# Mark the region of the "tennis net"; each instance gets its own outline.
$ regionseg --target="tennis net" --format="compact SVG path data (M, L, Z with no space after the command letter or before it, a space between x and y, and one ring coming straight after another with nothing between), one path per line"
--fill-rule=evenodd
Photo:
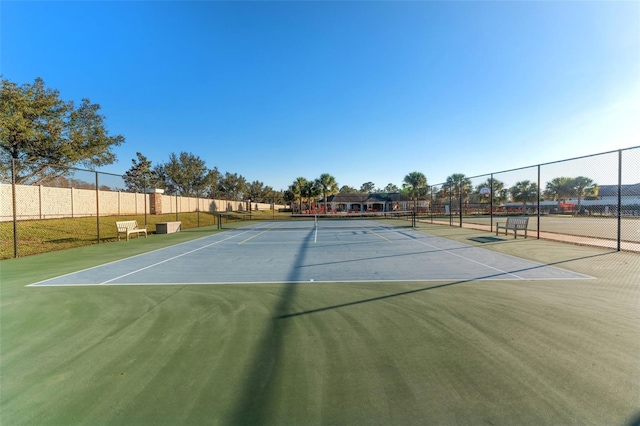
M261 230L266 225L273 224L270 228L282 230L307 229L325 229L340 228L344 229L363 228L384 229L402 227L415 227L415 214L410 211L396 211L390 212L345 213L325 214L298 214L244 213L234 212L220 213L218 217L218 229L231 229L252 227Z

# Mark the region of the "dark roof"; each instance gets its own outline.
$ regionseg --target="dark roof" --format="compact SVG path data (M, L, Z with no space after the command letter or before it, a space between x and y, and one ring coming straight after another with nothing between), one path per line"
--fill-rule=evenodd
M640 183L635 184L621 185L621 196L640 196ZM618 194L618 185L603 185L598 187L598 197L617 196Z
M372 193L368 194L358 193L338 193L327 198L327 202L346 203L354 203L377 202L383 203L389 201L409 201L409 197L405 194L397 193Z
M368 198L368 194L356 193L337 193L339 194L332 195L328 197L328 202L345 202L343 203L350 202L364 202Z

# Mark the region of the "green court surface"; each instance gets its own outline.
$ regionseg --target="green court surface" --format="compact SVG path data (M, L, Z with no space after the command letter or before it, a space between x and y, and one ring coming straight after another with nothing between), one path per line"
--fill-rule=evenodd
M593 279L400 281L393 282L218 284L44 287L26 285L191 240L218 231L202 228L179 233L67 250L0 262L0 425L191 425L212 424L319 425L323 424L446 425L632 425L640 419L640 255L533 239L495 238L494 234L462 228L425 225L422 229L435 236L586 275Z

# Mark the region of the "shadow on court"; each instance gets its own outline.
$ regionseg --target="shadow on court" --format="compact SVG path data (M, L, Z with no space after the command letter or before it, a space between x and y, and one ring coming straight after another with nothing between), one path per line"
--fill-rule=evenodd
M275 307L273 319L267 325L259 342L256 347L254 357L249 370L250 372L240 391L240 398L232 411L232 417L224 424L238 425L242 424L257 425L264 424L265 410L269 405L269 396L274 394L271 387L281 367L280 363L281 357L278 356L288 324L278 320L289 311L296 297L300 279L300 268L304 263L308 250L312 245L315 233L311 230L301 243L296 261L287 278L292 283L284 285Z
M447 287L483 280L488 280L493 278L497 278L504 275L504 272L463 280L405 291L381 296L334 305L324 307L300 312L279 315L276 319L286 319L304 315L312 314L331 310L373 302L404 296ZM516 271L510 271L510 273L516 273L533 270L549 266L554 266L578 260L582 260L592 258L608 255L617 252L609 252L556 262L518 270Z

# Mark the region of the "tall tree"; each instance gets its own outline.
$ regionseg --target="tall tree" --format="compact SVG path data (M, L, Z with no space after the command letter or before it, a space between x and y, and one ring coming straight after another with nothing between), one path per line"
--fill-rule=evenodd
M558 177L553 179L546 184L545 196L558 202L558 207L560 207L560 203L573 195L575 192L573 179L568 177Z
M219 182L221 175L217 167L212 168L214 169L209 169L207 172L204 183L204 195L209 198L213 199L217 199L221 198L221 192L219 186Z
M453 196L464 199L472 190L472 184L471 180L461 173L455 173L448 177L447 176L446 182L450 185Z
M159 179L156 172L151 168L152 162L139 152L136 153L137 159L132 159L132 167L127 171L125 173L123 177L125 184L125 186L128 191L143 192L148 188L152 188L158 184Z
M273 202L275 195L275 191L269 186L265 186L264 183L256 180L247 185L247 191L246 195L251 201L261 203Z
M577 211L580 212L582 198L587 195L593 195L596 191L597 186L592 179L583 176L579 176L573 179L573 186L575 195L578 197L578 202Z
M334 177L327 173L323 173L316 181L316 183L324 200L324 210L327 214L328 202L328 196L338 193L338 185Z
M414 203L414 211L417 212L417 201L419 197L426 197L427 189L427 179L425 175L420 172L415 171L406 175L403 180L403 188L407 191L409 195L412 199Z
M526 207L528 202L537 200L538 190L538 185L529 181L530 180L523 180L525 181L520 181L510 188L509 192L510 192L513 200L519 202L523 202L523 214L526 213Z
M36 78L33 84L18 85L6 79L2 79L0 91L0 163L6 166L16 159L15 179L17 183L31 183L36 184L55 177L65 175L70 167L79 166L93 168L113 163L117 158L111 149L124 143L124 137L120 135L111 136L105 126L105 116L100 113L100 106L84 98L77 108L73 101L66 101L60 98L59 91L46 87L42 78ZM7 173L6 167L2 172Z
M479 192L483 188L489 188L493 195L493 204L499 204L504 203L507 199L508 192L504 187L504 182L494 178L488 178L487 180L476 187L476 192Z
M375 184L374 183L369 181L362 184L359 191L360 192L365 194L373 192L375 188Z
M287 204L291 206L292 210L294 206L296 199L296 194L294 194L289 188L282 193L282 198L283 204Z
M245 178L239 174L235 173L226 172L225 175L220 178L219 183L219 187L221 191L228 197L235 201L237 201L245 198L245 196L247 189L247 182Z
M289 191L299 200L299 208L298 212L302 212L302 204L303 192L304 188L307 183L307 179L303 177L297 177L294 181L289 187Z
M164 180L167 193L172 195L193 196L199 196L204 192L208 170L205 164L205 161L196 155L182 151L179 156L172 152L168 162L155 168L156 173Z
M359 191L353 187L347 185L343 185L339 190L339 193L356 193Z
M398 186L392 183L388 183L384 189L384 192L389 193L394 193L399 192L400 188L398 188Z
M313 206L317 197L321 194L321 190L316 180L307 180L302 189L302 196L306 198L308 205L311 211Z

